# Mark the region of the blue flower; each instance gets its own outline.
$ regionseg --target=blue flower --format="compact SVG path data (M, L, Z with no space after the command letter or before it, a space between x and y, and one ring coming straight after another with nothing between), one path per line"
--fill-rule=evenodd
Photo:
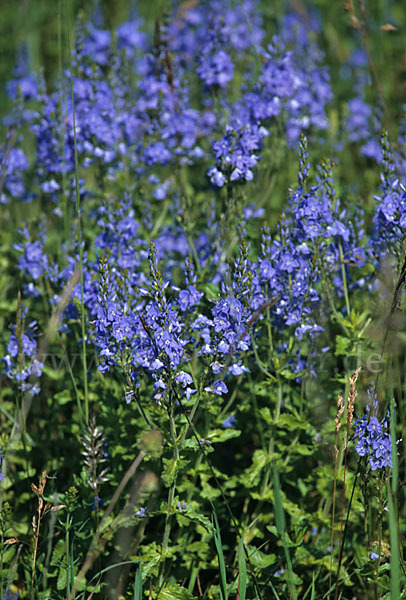
M96 494L94 497L94 500L91 506L92 510L96 510L98 508L102 507L104 504L104 500L99 497Z
M236 420L235 416L232 413L228 418L223 421L223 427L226 428L232 428L235 426Z
M228 392L228 389L225 383L220 380L216 380L213 384L211 388L205 388L207 389L213 393L220 396Z
M372 471L382 468L388 467L392 467L392 439L390 433L390 417L388 412L385 417L380 421L374 416L370 415L371 408L368 404L367 409L367 414L357 419L354 424L355 429L354 440L356 440L355 449L359 456L367 456L370 467ZM376 394L373 389L368 392L370 397L370 402L373 409L377 411L377 399Z
M210 47L209 50L203 51L200 63L196 70L197 73L205 84L210 87L216 85L223 88L232 80L234 71L234 66L228 54L222 50L212 53Z

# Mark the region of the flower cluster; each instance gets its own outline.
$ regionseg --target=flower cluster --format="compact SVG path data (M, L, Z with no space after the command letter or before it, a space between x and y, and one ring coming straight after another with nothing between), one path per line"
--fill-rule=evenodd
M28 197L25 187L23 174L28 168L28 160L22 148L14 147L15 140L9 133L7 142L4 147L0 152L0 163L2 166L2 172L5 171L4 175L4 190L0 188L0 204L7 204L9 196L14 199L27 199Z
M151 41L142 30L143 22L136 18L117 27L114 35L93 22L78 24L71 67L65 71L54 92L48 93L41 78L28 73L26 61L21 64L8 92L15 97L19 85L25 103L7 123L17 128L25 121L34 138L35 150L33 161L29 164L22 149L13 144L3 150L7 170L1 202L7 203L11 197L31 200L39 195L45 199L64 204L74 186L75 150L82 170L95 170L106 179L113 180L117 173L130 170L134 178L154 185L154 198L163 200L172 184L166 166L205 162L210 180L219 187L230 181L250 181L254 175L253 169L261 158L260 151L275 117L284 125L289 145L295 144L301 131L325 129L325 106L331 96L327 71L320 65L321 55L312 44L303 45L303 52L296 53L286 49L282 40L293 46L291 20L284 23L280 38L265 49L260 46L265 33L256 1L248 0L235 6L232 0L219 4L217 0L211 0L205 5L189 6L174 15L168 24L161 24L155 40ZM231 103L225 95L217 100L207 94L208 88L224 88L232 82L235 64L244 72L240 99ZM22 175L28 169L36 182L35 190L26 191ZM205 83L198 98L192 87L191 70ZM251 69L259 55L262 62L261 69ZM85 179L79 184L82 196L87 192ZM27 109L35 101L34 110Z
M200 390L219 396L227 393L230 376L239 376L261 363L258 351L264 341L264 320L277 335L272 351L297 375L306 365L298 343L315 338L324 329L320 316L322 295L328 294L331 307L352 286L362 285L362 279L351 275L366 263L369 250L365 246L361 211L345 209L334 188L331 164L323 163L310 186L310 164L305 133L320 135L327 125L325 109L331 97L329 76L312 36L317 22L305 26L293 13L283 18L279 35L264 45L263 23L255 11L256 2L245 0L238 10L231 0L222 5L222 19L218 18L220 3L210 0L205 7L192 4L157 25L153 42L143 32L139 18L119 26L113 35L98 23L79 24L71 66L49 94L38 77L37 111L20 110L15 126L23 119L35 140L34 164L29 165L17 136L9 139L3 152L6 169L2 199L35 197L25 190L22 174L31 168L37 186L35 194L57 204L52 216L70 218L69 196L73 195L76 151L83 177L79 181L80 200L92 229L92 246L79 252L79 235L65 254L65 265L57 268L46 252L46 231L43 227L34 241L24 225L21 230L23 241L15 246L19 254L19 269L31 280L24 292L34 298L39 292L36 286L45 280L53 293L50 300L55 305L80 263L83 271L83 302L88 316L87 341L96 344L101 372L120 367L133 387L145 377L160 402L175 385L188 400ZM249 228L263 213L256 205L234 207L221 221L217 189L227 185L227 201L234 203L232 186L250 182L275 131L285 134L283 144L296 144L300 138L298 186L291 191L287 207L273 233L264 225L260 252L245 242ZM375 223L378 238L401 239L405 190L393 176L378 207ZM63 331L77 318L77 302L82 300L81 286L78 282L64 311ZM354 141L370 113L365 106L353 128ZM194 188L187 178L188 172L209 174ZM86 189L94 176L101 183L96 192ZM10 351L6 360L11 377L15 355ZM187 206L199 186L192 210ZM159 211L170 203L170 216ZM240 86L235 100L230 88ZM232 78L237 68L242 78Z
M23 328L23 323L27 312L26 308L22 307L18 319L18 324L12 327L12 331L7 348L8 354L2 358L5 373L9 378L17 382L19 389L23 392L31 396L38 395L40 388L36 380L41 376L44 366L37 356L37 343L35 336L37 325L36 321L30 322L26 328Z
M372 471L382 468L388 467L392 467L392 438L389 432L390 428L390 416L388 411L386 415L381 421L375 416L378 408L378 402L376 394L373 389L368 391L370 402L366 407L367 413L359 418L354 422L355 432L354 437L355 449L360 457L367 457Z
M384 135L381 142L383 157L383 171L381 177L381 194L375 196L376 204L376 210L374 218L375 230L374 235L371 241L373 248L378 260L387 254L388 249L392 249L392 251L402 259L403 254L402 247L406 226L406 180L401 180L397 175L393 157L390 152L387 138Z
M228 54L224 49L225 39L221 32L221 24L209 31L203 51L199 59L199 64L196 70L197 73L207 87L217 86L224 88L232 80L234 71L234 66Z

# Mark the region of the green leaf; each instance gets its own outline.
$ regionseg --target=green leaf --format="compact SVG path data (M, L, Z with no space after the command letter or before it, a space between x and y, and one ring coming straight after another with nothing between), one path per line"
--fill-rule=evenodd
M158 597L162 600L194 600L195 598L193 594L192 594L185 588L176 584L171 584L163 589L160 593Z
M58 393L54 394L53 398L59 405L63 405L68 403L73 399L69 390L66 389Z
M51 565L56 566L60 564L61 559L65 558L65 541L61 539L60 539L55 546L53 552L52 551Z
M217 429L210 433L207 438L210 441L214 443L220 442L224 442L230 439L238 437L241 435L241 431L237 429L226 428L228 429Z
M57 582L57 588L58 590L62 590L66 588L67 576L67 568L63 567L62 566L59 570Z
M289 380L295 380L299 377L305 373L305 371L303 370L294 372L288 369L285 369L280 372L280 375Z
M246 600L247 577L246 558L245 554L244 541L244 533L240 538L238 554L239 570L239 600Z
M174 482L177 476L179 469L187 465L190 461L186 459L173 459L175 458L167 459L163 458L163 462L164 466L161 475L164 484L168 487Z
M147 550L142 557L142 571L144 579L148 577L154 569L156 565L158 565L161 559L161 553L162 552L158 551L157 544L154 542L148 545Z
M300 444L297 443L293 445L292 449L297 453L301 455L306 456L312 455L315 451L316 450L315 446Z
M264 407L259 410L259 413L261 418L266 424L271 425L274 423L274 419L269 408L268 407Z
M276 465L276 461L273 461L273 482L275 501L275 519L279 535L281 538L286 560L287 568L286 580L287 580L291 598L297 600L296 585L298 585L297 577L294 573L290 556L286 531L286 524L281 490L278 471Z
M192 521L197 523L201 525L212 535L214 535L214 530L213 525L209 518L202 514L198 512L192 507L188 505L186 509L182 510L182 515Z
M337 335L336 338L336 345L335 354L336 356L341 355L347 355L349 351L349 348L351 341L346 337L341 336ZM346 324L349 325L349 323Z
M277 422L278 426L283 427L283 426L287 427L291 431L295 431L293 430L298 429L307 430L309 427L309 423L304 419L288 413L283 413L285 414L280 415Z
M255 451L252 459L253 463L251 467L247 470L247 486L249 487L257 485L259 481L261 473L265 467L266 467L270 464L272 459L268 453L261 449Z
M249 560L250 564L260 569L264 569L268 567L276 562L276 554L266 554L262 552L255 547L249 545L247 548Z
M43 375L44 373L49 379L57 381L63 379L66 375L65 369L60 369L56 370L52 368L45 366L44 365L43 371Z

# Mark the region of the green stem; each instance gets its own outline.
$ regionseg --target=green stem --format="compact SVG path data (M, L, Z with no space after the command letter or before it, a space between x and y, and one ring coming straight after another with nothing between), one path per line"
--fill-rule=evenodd
M350 313L350 308L348 292L346 276L345 268L344 259L341 241L338 241L338 245L339 249L340 259L342 274L343 284L343 288L346 306L347 314L349 317Z
M60 140L62 155L62 199L64 228L64 241L68 243L69 235L69 200L66 193L66 169L65 146L65 136L66 132L65 117L63 106L63 94L62 90L63 72L63 62L62 39L62 11L61 0L58 0L58 7L57 21L58 27L58 57L59 61L60 93L59 99L60 113L62 124L60 135Z
M4 529L4 521L5 517L4 513L0 515L1 521L0 541L1 545L0 552L0 573L3 573L4 555L3 557L4 551L4 536L5 538ZM3 577L0 577L0 594L3 599Z
M74 146L75 170L75 189L76 209L78 224L79 260L80 274L80 294L81 316L82 353L84 385L85 415L85 421L87 425L89 421L88 391L87 368L86 345L85 315L84 298L83 256L82 232L81 225L80 193L79 184L79 170L76 131L75 106L72 69L72 60L70 66L70 80L72 107L73 128ZM71 53L69 37L69 27L68 30L68 45L69 55L71 58Z
M190 415L189 420L191 424L193 421L194 415L195 415L199 405L200 400L200 396L199 396L192 409ZM187 422L187 424L180 440L180 446L182 446L185 439L189 431L190 427L189 422Z
M71 577L70 568L70 554L69 547L70 549L69 528L69 516L68 514L65 526L65 553L67 573L66 578L66 600L69 600L71 591L70 588L70 575Z
M275 432L278 420L279 420L280 412L282 401L282 385L280 380L278 376L278 385L277 400L274 418L274 423L272 427L271 437L270 438L268 448L268 455L272 455L274 453L275 441ZM262 487L261 495L264 494L269 485L271 475L272 475L270 466L265 475ZM261 508L262 506L262 500L261 502Z
M161 587L164 581L165 563L165 559L167 552L169 541L172 517L173 505L176 489L176 483L177 477L175 472L174 480L170 487L168 495L167 513L166 513L164 533L162 548L162 556L163 560L161 570L159 581L159 587ZM176 429L173 411L173 405L172 402L168 412L170 427L170 431L173 444L174 458L175 462L179 462L179 450L176 437Z

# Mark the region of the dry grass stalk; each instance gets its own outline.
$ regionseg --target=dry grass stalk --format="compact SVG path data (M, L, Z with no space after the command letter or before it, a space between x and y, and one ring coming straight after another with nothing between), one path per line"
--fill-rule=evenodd
M336 499L337 471L338 447L338 436L341 426L341 418L344 412L345 408L343 398L340 394L338 397L337 406L338 407L337 412L335 419L335 428L336 436L335 434L334 455L334 476L333 499L332 511L331 526L330 555L329 582L329 590L331 589L332 577L333 546L334 538L335 507ZM330 600L330 592L327 599Z
M30 597L33 598L34 590L34 584L35 572L38 549L40 527L43 517L50 512L55 512L65 508L65 505L53 505L49 503L45 503L43 497L47 479L47 475L46 471L43 471L38 487L33 482L31 485L32 490L37 497L38 501L37 516L33 515L32 524L34 536L34 547L32 564L31 587L31 592Z
M355 385L358 378L359 373L361 369L359 367L350 379L350 389L347 404L347 429L346 448L347 450L348 445L350 428L353 420L354 408L356 399L358 395Z
M344 467L340 524L339 547L339 554L341 553L342 531L344 509L345 497L345 489L348 445L350 437L350 431L353 418L355 401L357 397L358 393L355 386L359 373L361 369L359 367L350 378L349 383L350 387L346 407L346 420L347 424L345 440L343 434L344 452ZM341 419L345 410L345 405L343 396L339 395L337 404L338 408L335 420L335 429L336 433L334 449L335 462L334 467L334 477L333 500L331 527L330 573L329 578L329 589L331 591L334 532L335 511L336 501L337 476L338 468L338 435L341 428ZM337 583L338 581L339 571L337 574ZM330 600L330 592L327 599ZM337 596L337 587L336 589L336 598Z
M358 393L356 389L356 384L361 368L358 368L350 378L349 381L350 388L347 400L347 425L344 446L344 470L343 477L342 496L341 507L340 522L339 543L338 564L336 580L335 600L337 600L339 587L338 585L340 572L343 535L343 524L345 499L346 481L348 446L351 435L350 433L354 410L355 401L357 397Z

